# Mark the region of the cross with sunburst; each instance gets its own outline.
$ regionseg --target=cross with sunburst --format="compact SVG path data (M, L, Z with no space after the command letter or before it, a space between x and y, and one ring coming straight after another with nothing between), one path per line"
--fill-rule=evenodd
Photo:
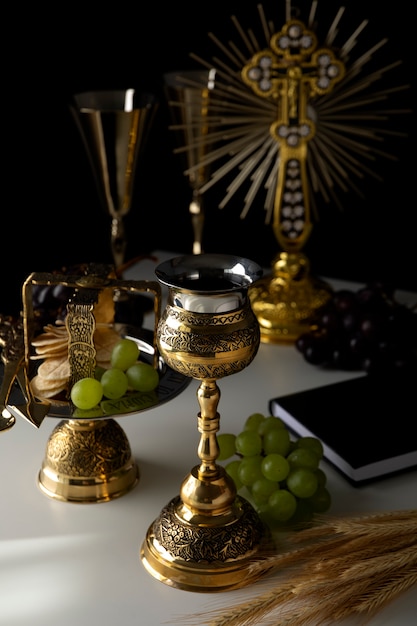
M394 135L405 136L386 122L393 116L408 112L391 105L389 98L409 85L375 87L378 82L402 62L398 60L366 73L367 65L376 52L389 41L384 38L355 58L351 56L368 21L364 19L345 41L335 46L345 7L338 9L320 46L316 32L316 14L319 2L313 0L307 20L295 19L291 0L285 0L285 23L278 29L266 18L262 5L257 5L265 43L261 45L251 29L245 31L235 17L231 17L240 39L241 46L230 40L226 45L213 34L208 35L222 54L208 61L192 53L191 57L207 68L215 68L216 78L209 109L204 112L204 122L210 130L202 140L208 148L205 157L184 173L188 175L202 167L210 168L211 176L199 190L201 195L228 176L235 174L218 206L223 209L240 188L247 188L240 216L243 220L257 198L264 196L265 224L271 224L282 251L273 262L273 275L264 279L251 291L252 305L260 323L262 340L268 342L292 339L298 336L315 309L329 297L331 288L310 276L308 262L301 251L310 234L312 225L311 212L316 217L315 194L320 193L325 200L341 207L339 192L351 189L361 194L354 181L368 176L379 179L373 163L377 157L396 158L381 149L381 140ZM387 108L380 108L382 102Z

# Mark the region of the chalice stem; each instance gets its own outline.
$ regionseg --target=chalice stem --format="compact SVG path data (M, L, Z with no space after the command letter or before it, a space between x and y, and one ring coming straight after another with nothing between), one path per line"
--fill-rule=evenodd
M194 190L192 200L189 207L189 212L191 217L193 232L193 254L201 254L203 251L203 247L202 243L204 224L205 218L201 195L198 190Z
M198 415L198 429L201 434L198 450L198 455L201 461L199 469L199 476L200 480L206 480L212 478L219 473L219 469L215 462L219 454L219 448L216 435L219 429L220 417L217 409L220 398L220 390L215 380L211 379L203 379L199 387L197 393L198 400L200 407L200 412Z
M116 270L120 268L124 263L126 247L126 239L123 218L117 217L113 217L111 227L111 247L113 258L114 263Z

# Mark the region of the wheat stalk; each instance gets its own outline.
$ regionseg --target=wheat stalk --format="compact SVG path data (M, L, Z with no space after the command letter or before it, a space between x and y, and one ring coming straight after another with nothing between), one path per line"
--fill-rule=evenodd
M198 615L180 618L182 623L206 624L212 626L258 626L270 624L274 626L292 626L335 625L338 621L354 616L368 619L400 594L417 584L417 510L382 512L366 516L339 518L318 517L313 527L277 536L277 549L251 563L248 568L249 573L260 577L250 595L246 593L245 600L228 608L212 608Z

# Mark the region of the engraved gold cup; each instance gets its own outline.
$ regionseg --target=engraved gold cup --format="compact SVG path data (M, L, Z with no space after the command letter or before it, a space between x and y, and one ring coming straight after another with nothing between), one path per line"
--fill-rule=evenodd
M240 372L250 364L257 353L260 341L259 325L252 311L247 288L263 275L261 268L250 260L230 255L201 254L174 258L156 267L156 274L160 282L168 286L168 302L157 327L157 342L160 353L172 369L200 381L197 393L200 410L198 414L198 429L201 435L198 450L200 464L194 467L182 483L179 495L172 499L149 528L141 549L141 559L148 572L165 584L186 590L205 592L215 592L241 587L251 582L252 578L246 564L261 550L267 539L266 531L253 507L244 499L237 496L235 484L222 467L216 463L219 452L216 434L219 429L220 416L217 410L220 397L217 379Z

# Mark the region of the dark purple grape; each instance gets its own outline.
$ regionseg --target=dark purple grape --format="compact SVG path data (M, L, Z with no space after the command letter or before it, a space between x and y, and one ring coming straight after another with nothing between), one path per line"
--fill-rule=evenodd
M365 313L361 319L358 327L360 332L369 340L376 341L379 337L383 336L386 331L387 321L385 317L378 312L373 312L371 313Z
M324 310L321 314L316 317L317 323L319 327L331 332L335 332L340 330L341 322L340 317L334 309L327 309L329 310Z
M337 291L333 294L332 299L334 305L337 311L341 312L345 312L350 310L356 306L357 301L355 292L345 289Z
M341 315L341 326L344 332L351 333L357 329L361 322L361 313L358 307L355 307L350 310L346 311L345 313Z
M330 335L323 331L321 332L313 332L304 334L304 336L300 336L296 342L297 347L304 357L307 362L317 365L325 364L331 358L331 347L332 343L330 339L329 340Z

